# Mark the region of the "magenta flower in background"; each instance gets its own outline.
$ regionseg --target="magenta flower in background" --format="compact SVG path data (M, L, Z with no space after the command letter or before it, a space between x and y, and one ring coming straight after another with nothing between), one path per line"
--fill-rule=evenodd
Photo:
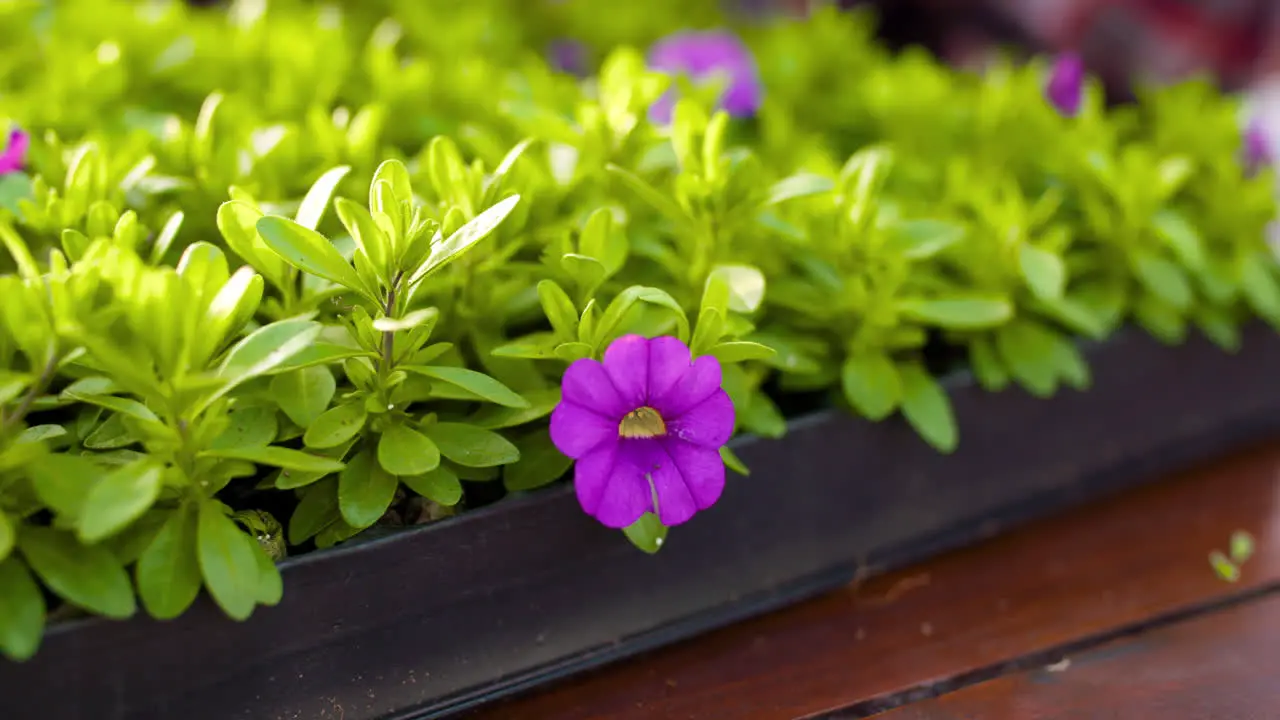
M10 131L6 144L0 156L0 175L19 171L24 167L30 140L29 136L25 131L16 128Z
M1064 53L1055 60L1045 90L1047 98L1062 114L1070 117L1078 113L1082 101L1085 69L1082 58L1077 53Z
M1263 167L1270 164L1273 160L1270 143L1264 129L1258 119L1253 119L1246 128L1243 138L1243 162L1248 173L1255 173Z
M732 436L736 414L729 396L721 387L721 367L712 355L692 360L689 348L675 337L646 338L630 334L614 341L605 352L603 363L580 358L569 367L562 380L562 400L551 415L551 438L560 451L575 460L574 483L582 509L610 528L625 528L655 509L662 524L669 527L683 523L718 500L725 484L725 468L718 449Z
M561 71L575 75L585 75L587 71L587 49L581 42L569 39L562 39L551 42L548 52L551 65Z
M694 83L710 80L721 74L727 83L726 88L719 101L719 107L737 118L754 114L761 104L763 89L754 58L749 51L735 35L724 31L686 32L671 35L655 44L650 51L647 64L654 70L669 74L686 74ZM661 124L669 123L677 97L672 89L650 107L650 117L653 122Z

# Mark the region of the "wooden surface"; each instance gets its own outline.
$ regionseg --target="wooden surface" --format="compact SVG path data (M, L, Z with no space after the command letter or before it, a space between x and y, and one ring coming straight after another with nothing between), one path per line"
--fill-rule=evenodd
M469 714L477 719L754 720L818 717L955 718L1213 718L1280 718L1280 598L1267 595L1280 587L1280 444L1244 454L1100 504L1029 526L977 546L567 682L561 686ZM1237 583L1226 583L1212 571L1207 558L1212 549L1226 550L1232 532L1245 529L1255 537L1256 549Z

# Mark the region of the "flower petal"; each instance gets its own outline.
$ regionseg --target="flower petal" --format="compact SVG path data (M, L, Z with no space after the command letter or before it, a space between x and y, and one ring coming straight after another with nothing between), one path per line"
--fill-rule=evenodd
M649 362L648 395L649 400L660 396L671 388L692 366L691 350L680 340L672 336L663 336L649 340Z
M624 528L632 524L652 508L652 495L647 479L639 467L628 456L624 458L620 442L601 445L576 461L574 481L577 497L584 511L606 526L612 528Z
M716 449L725 444L732 435L735 421L735 409L731 400L726 392L718 388L707 399L674 417L664 417L669 435L689 443L707 448Z
M618 420L635 407L626 405L619 394L603 365L592 359L580 359L571 364L564 374L562 381L562 395L563 399L596 412L601 415Z
M648 401L649 359L649 340L642 336L633 334L620 337L613 341L605 351L603 361L604 368L613 383L628 411L646 405Z
M688 521L697 511L697 505L676 463L666 448L666 442L653 439L624 440L620 447L620 453L647 474L652 482L652 491L656 494L658 515L661 522L669 527Z
M660 394L655 394L649 398L649 405L659 411L663 418L668 420L679 416L692 407L699 404L720 389L722 378L720 364L716 358L708 355L699 357L670 388Z
M578 458L605 442L616 441L618 437L618 421L601 415L593 410L568 401L563 401L552 411L550 422L550 436L555 446L565 455L571 458Z
M717 450L688 443L669 437L662 442L664 446L679 472L698 510L704 510L715 504L722 494L725 484L726 475L724 463Z

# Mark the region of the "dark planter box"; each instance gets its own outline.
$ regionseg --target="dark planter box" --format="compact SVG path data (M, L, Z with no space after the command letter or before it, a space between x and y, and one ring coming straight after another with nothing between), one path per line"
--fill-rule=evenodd
M1198 338L1174 349L1134 331L1089 350L1095 377L1093 390L1041 400L1013 391L990 395L960 373L948 382L962 432L960 450L948 457L931 451L899 420L872 425L833 410L799 418L783 441L737 440L736 449L754 472L750 478L733 477L719 504L673 534L662 553L646 556L581 513L569 487L558 487L423 528L285 563L285 601L237 625L204 600L178 621L76 621L53 629L35 660L23 665L0 663L0 717L51 720L351 720L436 717L754 615L848 583L858 569L877 572L977 540L1016 523L1141 483L1167 472L1280 434L1280 334L1253 325L1239 354L1229 356Z

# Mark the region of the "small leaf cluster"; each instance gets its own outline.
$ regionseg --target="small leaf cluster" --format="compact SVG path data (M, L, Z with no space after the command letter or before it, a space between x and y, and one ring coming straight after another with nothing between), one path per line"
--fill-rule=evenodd
M1263 234L1274 215L1273 173L1243 168L1237 103L1201 81L1145 91L1134 105L1108 109L1092 84L1078 117L1062 117L1043 97L1044 63L1000 63L982 75L960 73L915 50L896 55L876 45L869 15L829 10L741 29L760 66L766 101L754 119L735 119L715 109L716 92L647 70L642 46L689 23L687 3L663 0L595 19L586 0L332 3L244 0L200 11L179 3L21 0L0 5L0 114L33 134L26 171L0 177L0 652L18 660L34 654L47 623L78 615L176 617L204 592L236 620L281 599L280 559L441 519L566 479L571 467L547 431L564 369L629 333L678 336L698 356L716 356L742 432L776 439L801 412L838 405L870 421L903 421L942 453L962 441L945 387L965 367L991 392L1017 388L1041 397L1090 386L1090 370L1080 348L1134 322L1169 344L1197 331L1234 350L1242 324L1256 316L1280 328L1280 276ZM541 50L561 32L585 42L600 68L583 79L550 69ZM625 534L649 553L663 546L667 529L648 515ZM685 89L668 126L651 123L647 109L673 86ZM749 472L727 447L726 465Z

